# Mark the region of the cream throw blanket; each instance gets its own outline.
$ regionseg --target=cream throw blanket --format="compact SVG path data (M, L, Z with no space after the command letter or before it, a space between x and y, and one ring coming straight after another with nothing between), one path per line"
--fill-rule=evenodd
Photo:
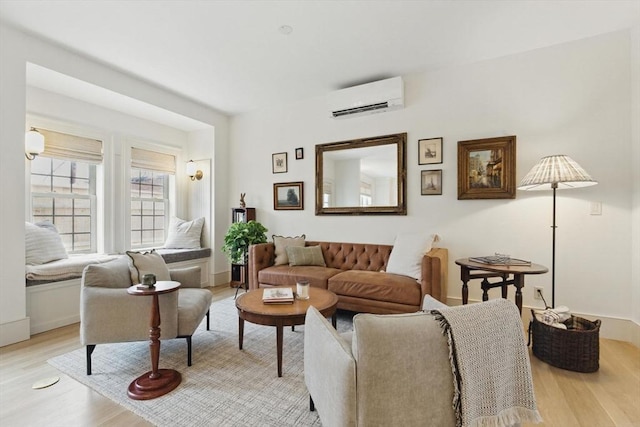
M518 425L523 422L537 423L542 421L536 405L531 374L531 368L520 317L517 307L511 302L504 299L495 299L487 302L430 311L439 322L448 338L454 382L454 407L458 427L497 427Z
M47 280L56 281L74 278L81 277L84 269L87 265L92 264L104 263L120 257L117 255L87 254L85 255L72 255L68 258L55 261L44 264L36 265L25 265L25 275L27 280Z

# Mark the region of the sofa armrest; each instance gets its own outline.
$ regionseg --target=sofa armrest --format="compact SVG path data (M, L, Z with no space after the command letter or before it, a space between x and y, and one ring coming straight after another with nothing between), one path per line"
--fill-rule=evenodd
M304 340L304 369L305 383L324 426L356 426L356 369L349 345L320 313L317 309L311 306L306 313Z
M201 288L201 270L200 266L194 266L190 267L169 270L170 274L171 280L175 281L180 282L182 288Z
M430 295L441 302L446 303L447 295L448 265L448 251L444 248L432 248L422 259L421 287L422 297L426 295Z
M149 296L139 296L129 295L126 288L110 288L82 286L80 305L80 336L82 345L106 343L136 341L149 340L149 322L153 298ZM159 299L161 322L161 339L168 339L177 337L178 309L178 291L159 295Z
M275 259L275 247L273 243L262 243L262 244L249 245L248 269L249 281L249 289L258 289L259 287L258 275L259 271L267 267L274 265Z

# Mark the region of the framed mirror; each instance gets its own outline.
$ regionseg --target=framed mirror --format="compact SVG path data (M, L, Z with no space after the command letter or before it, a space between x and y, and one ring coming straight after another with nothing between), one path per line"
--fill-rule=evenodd
M343 215L379 214L407 215L406 198L406 133L396 134L316 145L316 215L338 214Z

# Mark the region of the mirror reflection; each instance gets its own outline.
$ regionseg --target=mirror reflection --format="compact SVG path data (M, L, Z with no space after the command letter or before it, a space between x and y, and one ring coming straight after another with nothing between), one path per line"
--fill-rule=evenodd
M404 178L406 174L405 157L406 133L387 136L316 145L316 214L406 214L406 207L404 201Z

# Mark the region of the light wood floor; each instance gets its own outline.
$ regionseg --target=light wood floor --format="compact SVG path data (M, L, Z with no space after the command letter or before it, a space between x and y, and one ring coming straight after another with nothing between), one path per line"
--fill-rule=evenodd
M117 404L63 374L46 363L47 359L80 348L78 331L79 325L75 324L33 336L30 340L0 348L0 427L23 426L150 426L148 422ZM574 426L602 427L611 426L640 426L640 349L626 342L600 339L600 369L597 373L583 374L554 368L531 356L534 384L539 408L545 423L538 425L567 427ZM30 386L38 380L59 375L60 381L52 387L34 391ZM234 289L213 287L214 301L233 295Z

